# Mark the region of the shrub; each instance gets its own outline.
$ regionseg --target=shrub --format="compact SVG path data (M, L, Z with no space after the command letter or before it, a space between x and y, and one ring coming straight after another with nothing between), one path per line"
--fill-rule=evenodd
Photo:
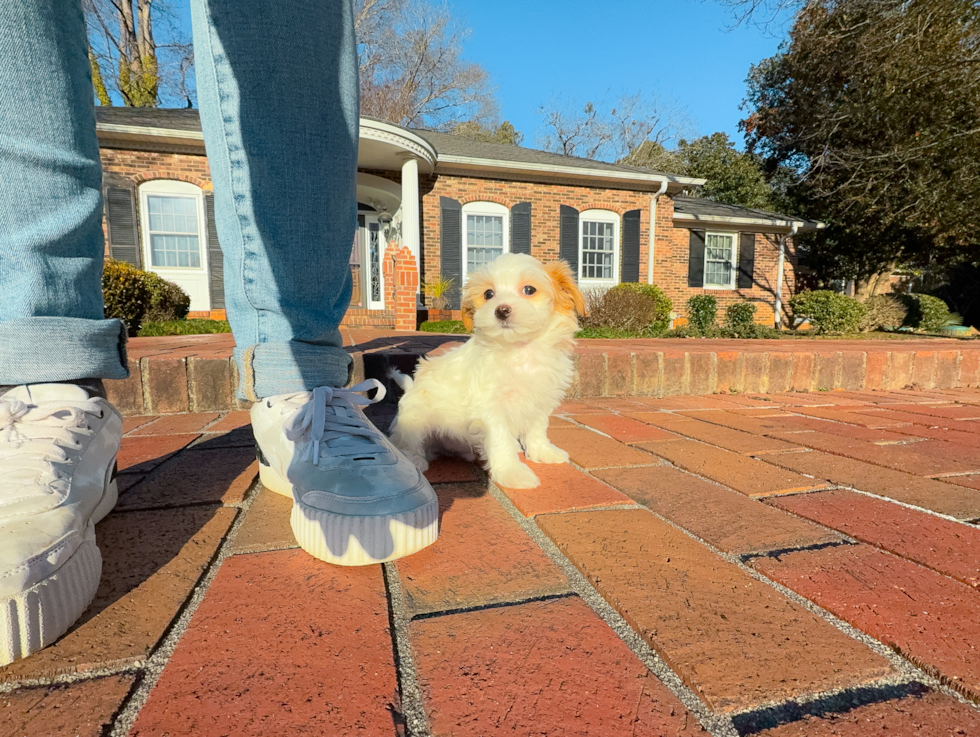
M755 305L747 302L740 302L729 305L726 311L726 318L725 323L727 328L734 330L745 330L754 324L754 318L757 308Z
M795 317L808 319L813 329L819 333L847 333L859 331L866 309L863 304L848 296L828 290L814 290L803 292L794 296L789 303Z
M605 290L590 290L585 295L589 315L582 320L583 329L590 335L599 330L611 331L610 335L638 334L649 335L661 334L668 327L672 303L656 286L627 283Z
M124 262L108 258L103 265L102 288L105 307L104 314L106 318L117 318L123 320L131 337L137 335L150 303L150 290L146 281L146 273Z
M190 303L190 297L175 283L165 280L155 273L149 272L143 272L145 281L150 291L150 301L144 319L148 321L165 322L185 319L189 311Z
M950 320L951 313L946 303L941 298L923 294L907 294L902 297L904 303L908 310L905 325L919 331L931 333L939 333Z
M878 330L896 330L904 324L908 313L908 309L899 296L891 294L882 294L871 297L865 301L866 314L860 325L860 330L864 332Z
M647 332L658 333L663 332L669 328L671 312L673 308L672 302L657 285L632 282L625 282L614 287L609 291L627 291L642 294L652 299L656 306L655 315L647 327Z
M697 295L690 298L687 303L687 314L689 324L692 330L706 336L715 326L717 311L717 302L715 297L711 295Z

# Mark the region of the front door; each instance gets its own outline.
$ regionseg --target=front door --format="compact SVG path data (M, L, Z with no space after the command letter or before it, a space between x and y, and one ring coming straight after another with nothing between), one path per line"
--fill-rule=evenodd
M356 270L360 273L362 300L369 309L379 310L384 309L384 288L382 263L384 247L384 241L377 215L364 213L358 215L358 233L356 249L359 245L360 267ZM354 291L358 292L358 285L355 284ZM353 278L357 279L356 271Z

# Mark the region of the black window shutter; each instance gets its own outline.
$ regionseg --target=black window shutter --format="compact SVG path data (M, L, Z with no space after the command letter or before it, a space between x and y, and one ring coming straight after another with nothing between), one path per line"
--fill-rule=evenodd
M109 251L112 258L129 263L139 268L142 266L136 212L135 189L108 187L105 194L106 217L108 228Z
M622 226L621 269L621 282L639 282L640 242L640 232L641 210L637 209L624 212Z
M742 289L752 288L754 281L755 233L740 233L737 285L737 288Z
M212 309L225 309L225 299L223 273L223 256L219 243L215 220L214 195L208 192L204 197L208 246L210 302Z
M579 212L574 208L561 204L560 209L559 256L568 263L577 281L579 273Z
M703 288L704 284L705 237L705 231L691 230L689 244L689 262L688 285L690 287Z
M531 254L531 225L532 203L528 202L522 202L514 205L511 209L511 235L510 250L514 253Z
M441 222L440 227L440 269L442 277L454 280L452 286L445 294L450 309L459 310L462 282L462 260L463 256L462 237L462 216L460 203L452 198L440 197Z

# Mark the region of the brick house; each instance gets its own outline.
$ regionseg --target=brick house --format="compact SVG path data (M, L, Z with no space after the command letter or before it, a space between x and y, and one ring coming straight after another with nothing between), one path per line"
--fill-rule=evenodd
M624 281L655 282L670 298L679 314L690 295L714 293L721 308L742 299L758 304L757 320L771 325L795 290L796 263L793 234L821 224L752 209L725 205L691 195L704 181L507 145L482 143L439 132L409 129L362 117L357 174L358 228L350 259L355 290L345 322L411 329L431 311L418 285L441 277L452 279L446 313L433 313L430 317L458 315L460 286L469 272L504 251L525 252L544 260L564 258L573 266L582 288L607 288ZM97 120L104 174L106 254L146 268L180 285L191 295L193 315L224 317L222 260L214 226L212 189L197 110L97 108ZM164 223L177 223L171 232Z

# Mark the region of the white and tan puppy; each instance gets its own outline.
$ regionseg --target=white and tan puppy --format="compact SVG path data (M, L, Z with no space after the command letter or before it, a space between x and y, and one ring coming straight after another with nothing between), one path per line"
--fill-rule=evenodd
M576 313L584 315L586 306L566 262L543 263L526 254L504 254L467 278L462 301L463 322L474 334L468 342L439 356L421 360L412 379L395 371L391 375L404 389L391 439L422 471L441 450L459 453L470 459L477 455L486 460L493 482L510 488L532 488L540 485L536 476L518 457L522 446L529 461L544 463L564 463L569 454L550 443L547 434L549 416L560 403L573 377L573 337L578 327Z

